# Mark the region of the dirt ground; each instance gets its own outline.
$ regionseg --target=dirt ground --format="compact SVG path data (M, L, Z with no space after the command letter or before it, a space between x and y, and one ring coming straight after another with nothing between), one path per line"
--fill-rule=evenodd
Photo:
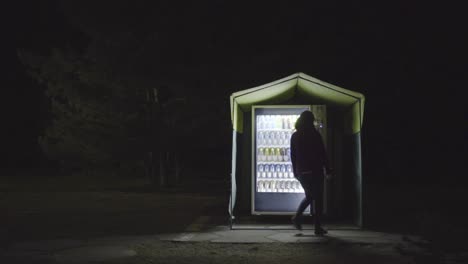
M0 246L20 241L58 239L83 239L108 236L144 235L182 231L200 215L207 211L226 213L227 195L221 196L211 193L196 192L185 187L169 188L159 191L153 191L144 179L137 179L102 177L84 177L80 175L71 175L66 177L34 178L0 178L0 209L2 213L0 220Z
M167 233L182 232L200 215L227 217L228 190L223 181L188 182L184 185L155 192L144 179L120 178L98 175L71 175L62 177L0 177L0 249L16 242L53 239L91 239L95 237L149 235ZM466 216L462 217L463 211L461 205L466 204L466 192L461 188L447 190L409 187L396 190L387 185L379 188L369 187L366 209L368 222L373 230L422 235L432 240L432 256L420 258L417 263L440 263L437 257L448 252L466 252L467 245ZM395 248L374 245L316 244L231 244L183 243L155 241L135 246L136 256L110 263L291 263L303 263L315 261L322 263L411 263L416 257L397 254ZM436 194L442 199L429 199ZM228 224L221 221L214 224Z
M225 264L232 263L267 263L269 264L280 263L376 263L384 264L415 263L413 257L406 257L401 255L393 248L389 246L335 244L331 243L327 244L286 244L280 243L258 244L218 244L201 242L197 243L157 242L153 243L140 245L134 248L138 252L136 256L116 261L103 262L109 264L122 264L126 263L131 264L136 263L140 264L153 263L191 263L221 263Z

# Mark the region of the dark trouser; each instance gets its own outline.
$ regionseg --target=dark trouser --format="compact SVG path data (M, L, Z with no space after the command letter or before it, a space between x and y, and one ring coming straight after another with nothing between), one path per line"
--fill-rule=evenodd
M314 211L315 228L321 227L321 217L323 209L323 203L324 175L311 175L306 174L299 177L299 180L305 192L305 198L301 202L297 210L296 215L300 220L303 213L306 208L310 205L311 214ZM315 208L313 205L315 200Z

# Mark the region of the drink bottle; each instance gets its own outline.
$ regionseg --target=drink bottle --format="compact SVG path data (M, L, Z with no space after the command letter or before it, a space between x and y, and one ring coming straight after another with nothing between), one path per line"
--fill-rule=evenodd
M277 178L277 174L276 170L275 165L272 164L270 168L272 174L272 178Z
M281 129L282 124L281 123L281 116L279 115L275 115L275 123L276 129Z
M271 147L270 150L271 161L276 161L275 150L275 148Z
M287 174L288 172L290 179L293 173L292 170L292 168L291 164L288 164L287 167Z
M270 181L270 192L274 192L275 186L275 181L271 180L273 181Z
M264 169L267 177L270 178L271 178L270 167L268 164L266 164Z
M258 148L258 160L263 161L264 161L265 156L264 149L265 148Z
M278 163L275 167L275 170L277 174L277 176L281 178L282 176L281 169L279 164Z
M272 116L270 115L268 115L268 119L267 123L268 121L268 126L267 127L268 129L272 129L273 127Z
M265 148L264 151L264 156L263 160L266 161L270 161L270 153L269 148Z
M264 124L263 120L263 116L259 115L257 120L258 128L259 129L263 129L263 124Z
M276 148L276 151L277 161L282 162L283 160L283 155L281 155L281 148Z

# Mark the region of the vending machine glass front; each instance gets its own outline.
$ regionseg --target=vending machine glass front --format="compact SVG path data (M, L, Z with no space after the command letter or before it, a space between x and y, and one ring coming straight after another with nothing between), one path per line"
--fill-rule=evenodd
M306 110L310 110L310 106L304 106L254 106L252 113L253 117L252 136L253 134L252 189L252 214L293 214L301 200L304 198L304 191L299 182L294 178L290 156L290 139L292 134L295 130L294 126L296 121L301 113Z

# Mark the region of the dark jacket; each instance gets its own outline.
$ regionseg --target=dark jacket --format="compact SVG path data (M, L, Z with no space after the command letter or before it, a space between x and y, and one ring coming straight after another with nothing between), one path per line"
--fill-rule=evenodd
M300 175L305 174L312 176L318 176L323 175L323 169L324 167L328 173L330 170L328 159L326 153L324 144L321 136L316 129L307 129L309 130L297 131L291 135L291 160L293 167L293 171L296 178Z

